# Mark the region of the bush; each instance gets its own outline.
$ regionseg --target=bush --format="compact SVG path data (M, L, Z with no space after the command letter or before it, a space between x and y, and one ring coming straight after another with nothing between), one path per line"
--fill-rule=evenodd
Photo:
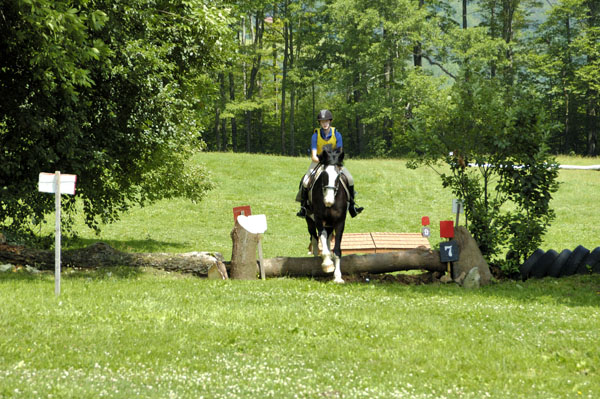
M550 206L552 195L558 188L558 167L545 144L550 128L546 125L544 116L538 113L535 99L527 95L504 88L492 80L485 81L472 77L468 82L458 83L444 94L448 100L442 109L440 101L420 109L417 115L416 128L412 138L418 154L410 166L427 165L435 168L443 163L449 168L439 172L443 186L448 188L459 198L463 200L469 229L488 261L499 263L505 272L511 272L531 253L538 247L548 226L555 216ZM512 254L506 260L500 257L506 251Z

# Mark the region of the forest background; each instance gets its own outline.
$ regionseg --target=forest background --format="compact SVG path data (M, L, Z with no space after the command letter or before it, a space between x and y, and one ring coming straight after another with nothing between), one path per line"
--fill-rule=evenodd
M414 137L416 121L438 115L420 115L420 108L452 108L451 96L464 84L477 101L462 110L464 118L478 117L486 107L501 113L498 102L476 96L482 87L493 87L516 102L518 97L528 97L530 107L548 120L548 143L554 153L597 155L600 72L600 6L598 2L578 0L456 0L426 1L422 0L368 1L351 0L307 1L286 0L282 2L248 1L231 4L233 56L215 76L214 94L210 103L213 111L212 128L203 135L210 149L297 155L306 153L318 110L327 107L334 112L334 124L344 135L344 149L354 157L396 157L408 155L415 150L419 137ZM457 127L450 124L440 129L450 131Z

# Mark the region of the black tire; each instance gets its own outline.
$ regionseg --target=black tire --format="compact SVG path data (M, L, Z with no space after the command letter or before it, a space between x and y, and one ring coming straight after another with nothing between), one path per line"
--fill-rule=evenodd
M519 270L523 281L525 281L529 276L531 270L535 264L541 257L545 252L541 249L538 248L538 249L534 251L530 257L520 266Z
M592 273L600 273L600 246L591 251L586 257L582 263L584 267L586 275L591 269ZM578 273L581 267L581 265L578 269Z
M558 256L552 264L548 270L547 275L551 277L559 277L561 271L570 255L571 255L572 251L568 249L564 249Z
M544 253L540 258L533 266L530 273L532 277L538 278L542 278L546 276L548 270L558 256L557 251L551 249Z
M574 274L577 270L579 266L587 255L591 252L586 248L580 245L573 250L573 251L567 260L563 268L562 268L560 276L570 276Z

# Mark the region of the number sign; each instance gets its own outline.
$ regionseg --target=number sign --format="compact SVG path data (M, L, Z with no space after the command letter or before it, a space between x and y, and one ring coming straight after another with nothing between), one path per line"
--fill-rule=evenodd
M430 237L431 231L430 233L430 228L426 226L422 227L422 237Z
M457 243L454 239L450 241L440 243L440 261L443 263L450 262L454 262L459 260L459 248Z

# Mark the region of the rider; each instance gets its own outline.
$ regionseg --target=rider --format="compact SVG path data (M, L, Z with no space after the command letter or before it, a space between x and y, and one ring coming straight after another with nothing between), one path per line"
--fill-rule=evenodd
M300 217L306 217L307 213L306 208L308 200L308 190L312 183L312 172L319 162L318 154L321 154L323 147L329 144L336 148L342 148L342 136L336 128L331 126L332 118L332 113L325 109L320 111L317 117L321 127L320 129L316 128L312 136L311 149L311 163L307 172L302 179L296 200L301 203L301 209L296 215ZM344 166L341 173L345 175L348 183L349 197L349 214L353 217L362 212L364 208L355 206L354 183L353 177Z

